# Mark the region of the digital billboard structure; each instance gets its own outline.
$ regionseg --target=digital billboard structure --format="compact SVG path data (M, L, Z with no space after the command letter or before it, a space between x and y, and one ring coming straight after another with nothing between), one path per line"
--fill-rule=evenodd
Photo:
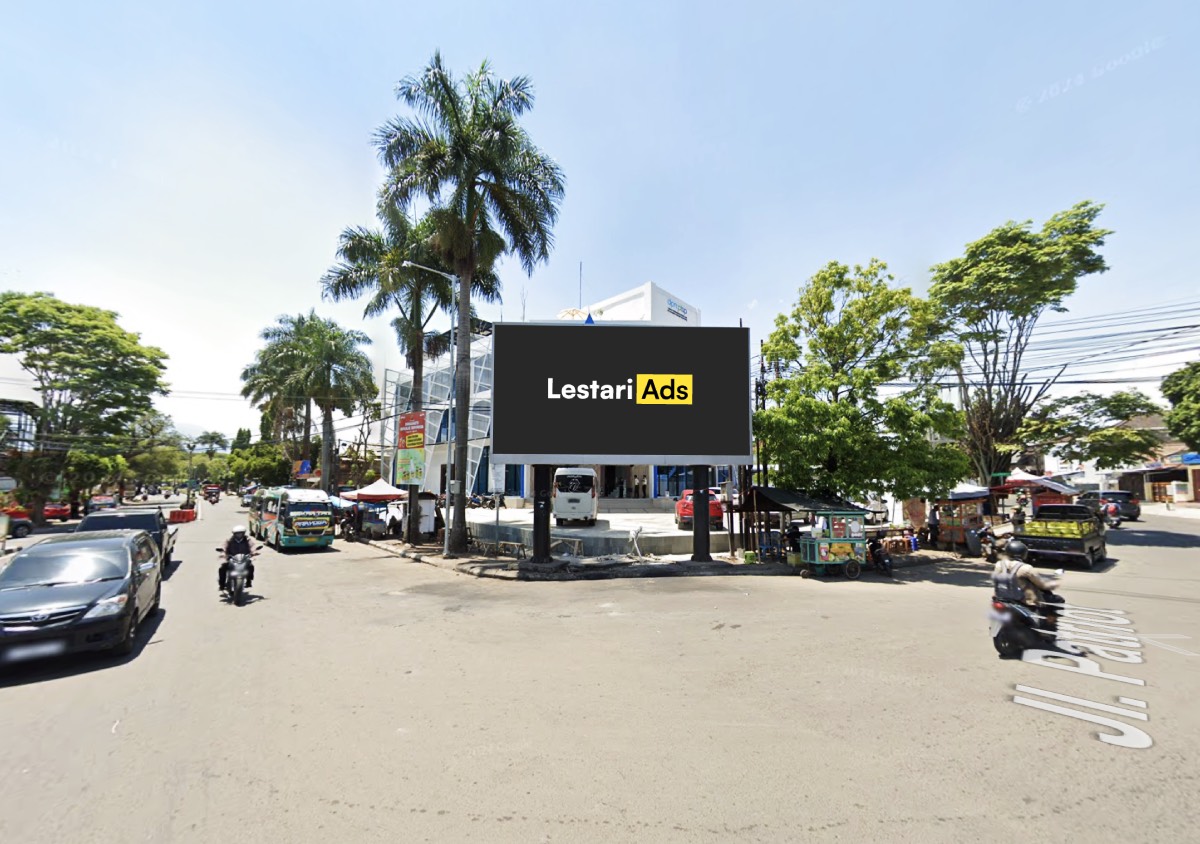
M493 460L508 463L551 464L636 463L712 465L746 465L752 463L750 334L748 328L502 323L495 325L492 438Z

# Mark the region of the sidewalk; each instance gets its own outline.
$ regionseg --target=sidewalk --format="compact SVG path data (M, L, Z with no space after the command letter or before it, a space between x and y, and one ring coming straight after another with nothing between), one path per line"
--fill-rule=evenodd
M589 558L583 557L559 557L549 564L537 567L529 561L468 555L447 558L442 556L442 546L430 544L411 545L401 540L369 540L368 545L399 557L457 573L486 578L528 581L567 581L622 578L704 576L798 576L799 570L785 563L768 563L746 564L723 555L714 555L714 561L706 563L693 562L686 558L645 556L640 560L632 555ZM894 568L906 568L956 560L954 556L941 552L923 550L912 554L893 558Z
M1142 512L1146 515L1162 516L1174 518L1200 519L1200 503L1195 502L1183 503L1178 503L1171 505L1155 502L1142 502Z

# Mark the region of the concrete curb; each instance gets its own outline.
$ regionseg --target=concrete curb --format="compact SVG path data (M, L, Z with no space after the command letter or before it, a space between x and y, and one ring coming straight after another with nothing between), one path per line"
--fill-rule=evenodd
M413 548L369 540L364 543L392 555L445 570L480 578L537 582L659 577L738 576L800 576L797 569L785 563L761 563L749 564L720 561L701 563L678 561L655 563L639 563L605 560L562 560L546 566L535 566L527 561L504 561L492 559L445 559L439 554L429 554ZM893 568L908 568L956 561L952 556L915 554L893 557Z

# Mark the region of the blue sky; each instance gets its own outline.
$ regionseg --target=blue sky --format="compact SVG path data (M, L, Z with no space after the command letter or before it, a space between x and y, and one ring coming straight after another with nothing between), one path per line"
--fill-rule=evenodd
M460 74L488 58L500 76L531 76L538 98L526 124L535 142L564 167L567 187L552 260L528 278L514 261L503 268L506 319L519 318L524 288L529 319L545 319L576 303L580 261L585 304L652 280L700 308L708 325L747 323L757 344L806 278L831 259L851 263L881 257L903 283L924 292L929 268L1007 219L1042 219L1085 198L1105 203L1109 273L1089 281L1070 304L1073 317L1200 297L1192 256L1200 178L1200 76L1194 58L1200 11L1190 3L818 4L614 3L592 8L560 3L261 3L9 2L0 16L0 289L50 290L64 299L115 308L125 326L168 351L175 395L160 403L185 430L257 428L255 413L236 398L238 374L258 346L257 332L279 315L315 308L348 324L361 324L359 306L321 303L318 286L344 226L371 223L382 173L369 140L375 127L404 109L393 96L396 81L423 68L436 48ZM376 361L396 367L400 360L385 324L373 322ZM18 372L9 360L0 371L6 395L19 395Z

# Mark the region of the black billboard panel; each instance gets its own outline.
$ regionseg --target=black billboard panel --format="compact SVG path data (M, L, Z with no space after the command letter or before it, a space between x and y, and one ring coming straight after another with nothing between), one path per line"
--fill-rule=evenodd
M507 463L630 463L723 465L751 463L750 337L748 328L503 323L495 325L492 442L492 460Z

